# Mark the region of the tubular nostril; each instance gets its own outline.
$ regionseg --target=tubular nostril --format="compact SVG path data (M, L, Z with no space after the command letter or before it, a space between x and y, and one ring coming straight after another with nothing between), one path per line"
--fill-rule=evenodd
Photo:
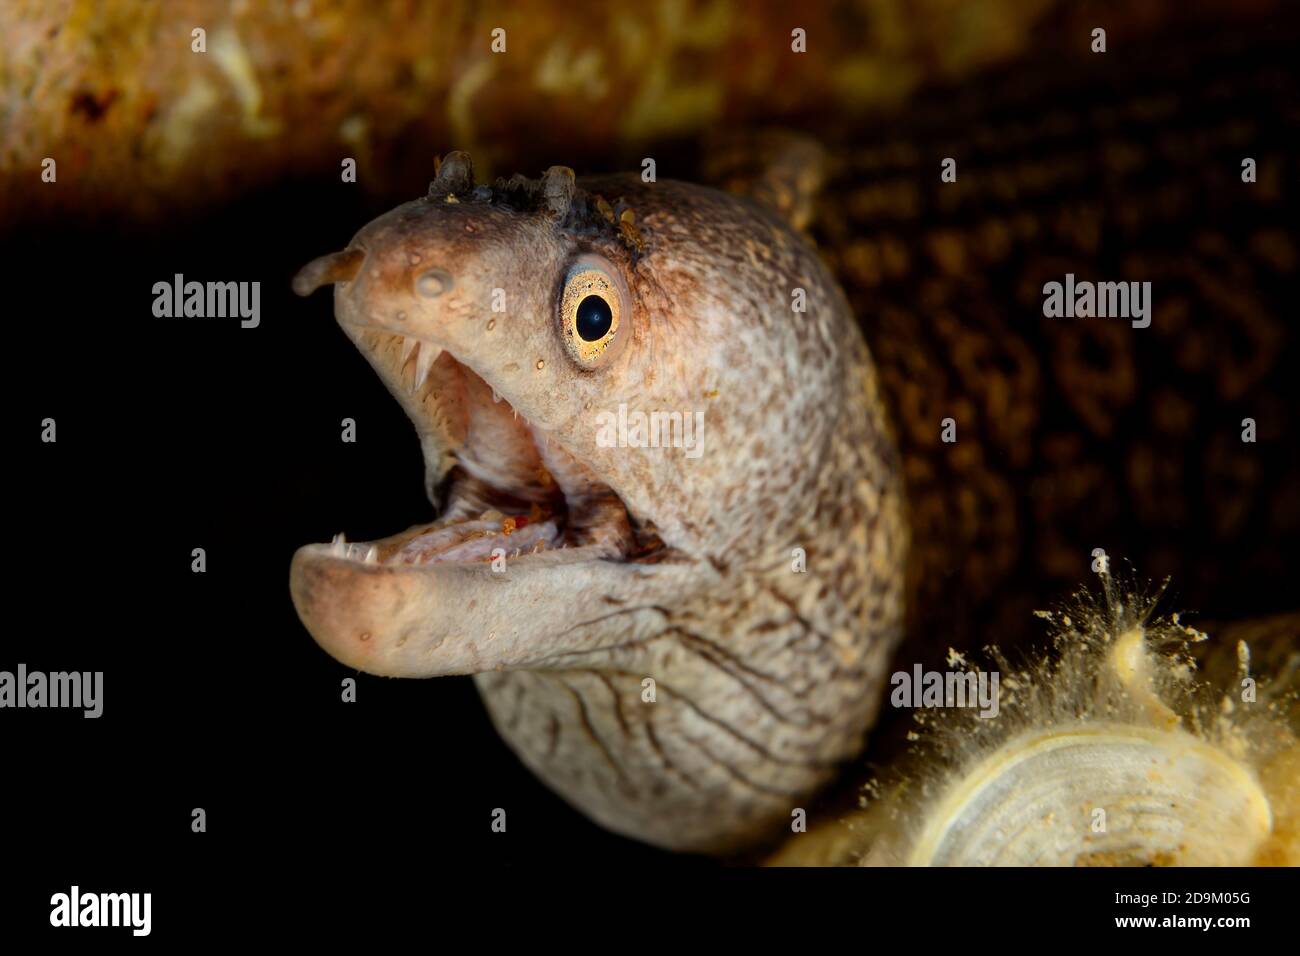
M425 298L435 298L444 294L452 289L453 281L452 276L444 270L437 268L432 268L420 274L416 280L415 285L416 293Z
M359 248L350 248L345 250L317 258L302 268L295 276L292 283L294 292L301 296L307 296L320 287L333 283L351 281L358 272L366 254Z

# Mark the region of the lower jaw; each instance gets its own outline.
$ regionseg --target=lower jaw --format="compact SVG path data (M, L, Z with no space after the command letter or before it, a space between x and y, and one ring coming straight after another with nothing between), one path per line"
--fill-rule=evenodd
M543 513L519 525L530 509L492 515L452 513L442 519L375 542L308 544L297 551L290 566L290 593L300 620L321 647L346 666L384 677L430 677L534 665L545 648L562 649L571 627L582 620L582 595L592 588L616 595L625 586L628 563L659 563L672 552L651 536L651 549L643 548L631 531L619 535L617 522L590 520L592 512L567 500L563 512ZM624 530L628 528L625 510L618 504ZM580 634L572 639L574 648L582 646Z

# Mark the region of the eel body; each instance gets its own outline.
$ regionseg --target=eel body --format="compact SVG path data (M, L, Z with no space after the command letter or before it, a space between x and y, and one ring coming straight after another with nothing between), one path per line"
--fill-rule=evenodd
M932 655L989 642L1016 643L1031 626L1032 615L1091 578L1092 550L1100 548L1155 582L1171 576L1173 597L1183 609L1224 620L1293 609L1296 553L1300 546L1300 449L1294 292L1300 267L1297 81L1293 63L1300 22L1292 15L1260 30L1173 37L1117 59L1110 53L1064 71L1051 61L1030 61L955 91L922 99L864 143L831 145L826 185L811 215L813 237L850 298L871 349L898 438L910 507L913 633ZM1151 282L1151 326L1137 329L1121 318L1046 318L1043 286L1071 273L1079 282ZM957 160L956 182L939 177L944 157ZM941 421L952 418L956 440L945 444ZM1245 159L1255 162L1255 182L1242 179Z

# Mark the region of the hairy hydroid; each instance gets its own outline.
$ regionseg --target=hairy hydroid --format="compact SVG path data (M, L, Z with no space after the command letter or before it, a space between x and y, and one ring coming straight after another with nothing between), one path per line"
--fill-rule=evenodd
M797 862L800 853L815 849L825 862L897 865L1231 865L1300 863L1300 761L1294 665L1267 681L1252 674L1249 645L1237 643L1235 675L1216 684L1201 677L1194 652L1209 636L1157 611L1165 587L1145 594L1102 573L1100 589L1079 591L1063 608L1037 613L1051 626L1051 647L1014 667L995 646L983 650L1001 678L998 716L986 720L970 710L919 711L910 755L864 787L863 810L801 850L796 839L776 862Z

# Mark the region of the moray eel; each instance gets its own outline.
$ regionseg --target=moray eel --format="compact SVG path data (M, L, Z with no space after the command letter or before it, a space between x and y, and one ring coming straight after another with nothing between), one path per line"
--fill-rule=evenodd
M495 726L528 767L580 810L612 830L667 848L726 853L772 833L862 748L902 626L906 535L897 455L868 351L840 288L812 249L774 208L692 184L617 176L577 180L567 168L553 167L542 177L476 185L467 155L450 153L426 195L370 222L344 251L313 261L294 280L300 295L333 282L336 319L414 422L423 449L427 488L440 518L377 542L307 545L292 560L291 594L301 620L323 648L342 663L372 674L407 677L473 674ZM646 432L613 426L640 413L698 422L693 447L666 447Z
M858 751L875 718L889 653L907 632L901 670L991 642L1016 650L1034 633L1034 614L1086 580L1098 547L1156 579L1173 576L1180 606L1228 620L1288 609L1300 536L1300 442L1295 439L1293 292L1298 262L1295 158L1280 146L1295 136L1294 22L1261 35L1182 39L1063 71L1048 55L970 90L921 97L864 142L858 129L820 151L777 138L704 149L702 177L743 195L629 176L576 180L565 170L478 186L463 154L448 156L427 196L369 224L346 250L311 263L296 280L300 293L333 281L338 320L417 425L439 520L379 542L306 546L292 563L292 598L307 629L338 660L377 675L474 674L496 727L529 767L573 804L609 828L669 848L725 853L772 836ZM1041 289L1064 276L1153 283L1152 324L1044 318ZM692 448L639 447L603 434L621 411L703 421ZM901 718L893 711L874 735L885 749ZM941 180L941 158L957 157L957 181ZM1242 179L1243 154L1258 162L1257 181Z

